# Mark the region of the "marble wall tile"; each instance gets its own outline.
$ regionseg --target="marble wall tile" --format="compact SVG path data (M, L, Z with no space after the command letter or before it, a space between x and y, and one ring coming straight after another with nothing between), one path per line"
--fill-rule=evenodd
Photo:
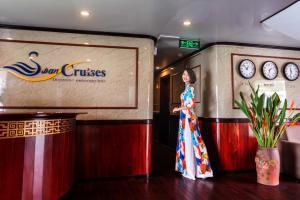
M157 110L159 107L159 78L164 75L177 73L178 71L182 71L186 66L191 67L201 65L201 82L195 83L200 85L201 89L198 89L195 93L200 92L201 99L196 108L199 117L216 118L245 118L244 114L238 109L233 109L231 62L231 54L244 54L277 57L287 57L278 59L270 58L278 64L279 70L279 74L277 80L284 81L286 86L286 94L288 101L294 100L300 108L300 82L300 78L296 81L288 81L283 78L281 70L284 63L292 61L296 63L300 66L299 60L293 60L289 58L300 58L300 52L298 51L276 49L252 47L228 45L214 45L177 64L176 66L172 66L174 70L167 69L155 77L155 86L156 84L155 93L158 93L155 100ZM246 56L241 56L234 59L234 68L242 58L252 58L257 65L257 69L256 76L251 80L252 82L264 80L260 73L260 66L265 59L265 58ZM235 95L239 93L240 89L238 85L245 85L245 80L241 78L235 69L234 74L235 79L234 86ZM247 93L248 90L246 86L242 88ZM237 98L238 94L234 96Z
M64 65L62 63L80 60L89 60L90 62L84 64L90 68L99 68L104 69L106 66L107 75L104 82L97 84L89 82L69 82L50 80L37 83L28 82L15 77L7 72L0 71L0 98L1 106L45 106L78 107L135 107L135 99L136 53L135 49L104 48L88 47L85 48L73 46L45 45L22 43L0 42L1 66L15 63L17 61L29 61L28 57L28 53L33 49L40 53L37 59L46 66ZM36 31L0 29L0 39L5 39L9 37L15 40L36 41L62 43L82 44L87 43L91 45L120 46L138 48L138 90L137 109L38 109L2 109L2 111L10 112L33 111L67 111L71 112L75 110L81 112L87 112L90 114L79 116L79 119L91 120L102 119L152 119L153 103L153 48L155 43L150 39L95 35ZM86 78L85 80L92 80L93 78Z

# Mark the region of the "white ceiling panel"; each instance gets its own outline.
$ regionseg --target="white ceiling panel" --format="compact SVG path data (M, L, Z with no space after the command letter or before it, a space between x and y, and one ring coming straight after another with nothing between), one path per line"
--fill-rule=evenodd
M299 1L285 9L271 17L267 19L263 22L265 24L272 29L272 30L277 31L287 36L295 39L300 42L300 1Z
M178 36L186 38L190 38L199 39L203 45L213 42L242 42L260 44L285 46L294 47L300 47L300 41L288 36L288 34L279 32L264 25L260 21L294 2L294 0L0 0L0 23L4 24L71 29L125 33L144 34L157 37L161 34ZM155 59L155 65L160 66L164 66L192 51L178 48L177 40L163 39L158 42L158 54ZM90 11L90 17L84 18L79 14L81 10L86 10ZM190 27L183 27L182 22L188 18L192 23Z

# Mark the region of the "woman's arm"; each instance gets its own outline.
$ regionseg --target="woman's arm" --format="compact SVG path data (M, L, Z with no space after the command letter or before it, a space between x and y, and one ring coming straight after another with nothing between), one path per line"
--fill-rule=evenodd
M189 93L188 97L186 101L188 103L184 106L179 107L175 107L173 110L173 112L175 112L183 110L187 110L195 107L195 100L194 93L194 89L192 86L190 89L190 95Z
M174 112L184 110L189 109L187 107L183 106L181 107L176 107L173 109L173 113L176 108L176 111Z

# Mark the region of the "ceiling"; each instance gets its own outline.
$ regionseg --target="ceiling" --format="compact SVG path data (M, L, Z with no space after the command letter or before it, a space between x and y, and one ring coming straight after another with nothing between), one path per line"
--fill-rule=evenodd
M274 30L259 21L262 20L294 2L294 0L68 0L0 0L0 24L46 27L84 30L142 34L150 35L157 37L161 34L189 38L200 39L202 45L213 42L238 42L295 47L300 47L300 41ZM155 57L155 66L163 67L185 55L192 52L194 50L182 49L178 49L178 40L162 38L158 42L158 53ZM89 17L84 18L79 14L81 10L87 10L91 13ZM188 27L183 27L182 22L188 19L192 24Z
M270 17L263 21L264 25L265 24L273 30L275 30L284 34L299 41L300 41L300 30L299 26L300 22L300 13L299 15L300 7L300 1L298 1L290 6L286 9L283 10L275 15Z

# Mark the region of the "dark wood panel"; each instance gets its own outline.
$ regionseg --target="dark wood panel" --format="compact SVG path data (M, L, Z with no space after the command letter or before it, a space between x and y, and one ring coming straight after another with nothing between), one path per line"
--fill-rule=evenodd
M256 139L252 136L249 135L248 124L246 123L220 123L220 163L222 169L227 170L240 170L255 169L255 161L254 161L256 150Z
M220 152L218 140L219 135L218 134L218 123L213 123L205 121L199 120L198 120L201 133L202 136L205 144L207 148L208 153L210 162L211 162L212 167L214 172L222 170L219 163L220 162L219 158Z
M77 134L76 173L79 179L86 179L103 177L143 175L148 175L151 171L151 160L152 124L125 124L121 125L111 124L101 125L77 125Z
M76 138L75 134L63 134L56 137L46 137L44 157L48 159L44 160L43 176L44 175L43 185L47 187L43 187L43 199L55 199L60 196L61 196L69 190L73 184L74 180L75 172L74 170L75 166L75 138Z
M63 134L21 138L5 139L0 140L0 152L1 156L0 165L0 199L41 199L48 200L57 199L68 191L72 185L74 180L75 138L74 130L71 132Z
M249 131L248 127L248 123L244 122L219 122L203 121L199 120L201 125L201 130L206 143L212 164L215 169L226 170L244 170L255 169L255 164L254 159L257 147L256 139Z
M24 160L24 153L25 141L24 137L19 139L0 140L0 156L1 154L0 162L0 199L21 199L23 194L19 191L22 191L23 164Z

